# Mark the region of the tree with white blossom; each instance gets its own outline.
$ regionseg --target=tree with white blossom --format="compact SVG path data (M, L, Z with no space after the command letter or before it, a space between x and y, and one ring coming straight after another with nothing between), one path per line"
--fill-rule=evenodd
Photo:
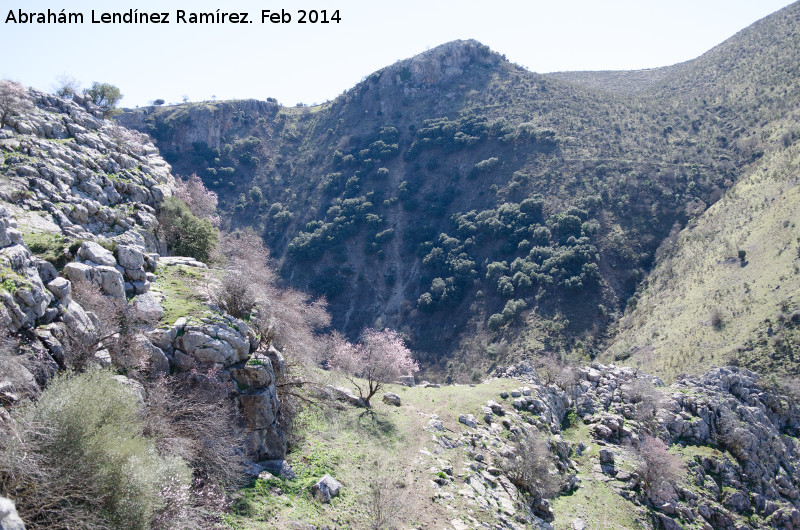
M383 383L390 382L419 370L419 365L412 357L402 338L396 331L388 330L379 331L370 328L364 331L359 342L354 345L338 334L334 334L332 351L329 366L346 374L350 382L355 386L366 406L370 407L370 400L382 387Z
M8 80L0 80L0 128L4 125L11 125L13 117L18 116L32 107L28 91L22 84Z

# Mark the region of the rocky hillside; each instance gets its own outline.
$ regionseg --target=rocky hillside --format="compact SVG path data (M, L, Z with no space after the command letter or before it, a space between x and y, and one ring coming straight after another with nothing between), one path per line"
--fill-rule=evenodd
M738 369L714 369L701 376L684 377L667 387L659 380L628 368L601 365L538 376L529 365L504 368L502 377L474 385L394 387L368 416L346 404L341 412L309 419L305 442L280 473L258 477L233 521L240 528L258 528L257 520L278 527L370 526L383 514L386 528L402 520L400 527L475 528L789 528L798 523L797 439L800 417L796 402L763 382L754 373ZM325 473L338 483L334 496L319 502L305 493Z
M153 407L152 396L164 391L157 386L164 376L182 392L197 392L201 403L213 409L250 462L283 458L287 441L281 426L276 381L286 375L282 355L275 349L256 351L261 343L246 322L232 317L208 301L209 286L218 281L219 272L192 258L169 256L158 218L165 202L176 191L171 169L146 137L103 119L100 110L79 98L69 101L32 91L26 94L29 106L0 131L0 325L3 331L0 365L0 427L4 438L25 425L20 415L26 400L40 396L58 373L108 367L127 373L129 377L117 376L124 385L138 390L140 402ZM36 519L26 521L38 528L57 523L52 519ZM218 436L220 432L194 432L189 437ZM10 475L2 462L3 485ZM219 441L208 439L199 443L211 446ZM24 514L33 514L31 505L24 505ZM236 449L232 446L219 449L226 454ZM225 414L234 411L227 424Z
M232 225L250 225L264 235L288 282L328 297L335 327L353 337L370 324L402 329L429 368L440 377L465 379L494 365L483 353L489 350L523 356L547 351L593 357L653 264L656 250L673 229L679 230L717 200L765 154L794 142L793 88L797 81L797 4L758 22L696 60L664 68L637 72L593 72L538 75L523 70L475 41L455 41L379 70L332 102L313 108L281 108L273 100L192 104L128 111L120 122L151 134L180 173L196 173L221 196L221 207Z

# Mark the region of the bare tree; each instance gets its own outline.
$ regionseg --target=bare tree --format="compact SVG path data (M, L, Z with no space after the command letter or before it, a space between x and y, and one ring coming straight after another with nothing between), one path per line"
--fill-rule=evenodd
M66 74L62 74L56 78L55 91L56 95L63 98L71 98L80 92L80 82L73 77Z
M572 386L577 380L577 374L569 364L561 360L557 354L546 352L535 360L536 372L540 379L545 385L554 384L565 390Z
M293 289L278 287L275 282L275 272L269 265L269 254L261 239L251 231L239 231L232 234L224 235L220 243L220 253L227 261L221 284L213 296L215 303L231 314L240 318L250 317L250 323L260 340L259 350L266 351L270 345L274 345L290 357L303 362L316 361L324 343L318 332L330 325L330 319L324 299L313 300L306 294Z
M144 330L151 328L154 323L145 319L135 312L132 307L117 299L103 295L96 285L86 281L73 283L73 298L89 313L93 324L91 328L83 328L74 323L65 327L65 346L67 350L64 361L74 369L81 370L94 355L104 349L108 350L111 359L116 367L131 373L145 370L149 353L143 346L139 339Z
M680 458L669 453L666 443L659 439L645 434L643 441L636 448L639 463L637 469L642 489L653 504L666 501L673 490L671 486L683 477L684 467Z
M400 527L402 520L407 519L402 515L406 508L407 496L404 490L405 484L395 478L385 467L384 463L391 459L377 459L372 462L366 491L361 497L366 518L367 528L371 530L394 530Z
M536 433L532 433L519 437L511 457L506 459L505 468L511 481L517 486L523 489L536 498L549 498L556 494L560 488L558 475L550 472L554 465L554 458L550 450L547 438Z
M12 118L21 114L32 107L32 105L28 91L23 85L9 80L0 80L0 126L6 125L10 125Z
M622 389L626 396L635 406L633 418L650 434L655 434L658 424L656 417L662 397L662 393L653 384L649 379L639 377L627 384Z

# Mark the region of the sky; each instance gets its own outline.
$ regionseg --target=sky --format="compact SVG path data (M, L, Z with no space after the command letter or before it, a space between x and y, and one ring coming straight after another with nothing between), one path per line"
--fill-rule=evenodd
M399 2L342 0L194 0L190 1L122 0L107 1L0 0L0 77L52 92L60 76L72 77L85 87L95 81L113 83L123 92L122 107L148 106L155 98L177 103L186 97L192 101L274 97L285 105L320 103L332 99L378 69L451 40L474 38L533 72L639 69L669 65L695 58L757 20L789 4L786 0L500 0L481 2L470 0L404 0ZM169 24L91 24L91 12L169 12ZM17 17L20 9L26 12L69 11L84 14L84 24L25 24L6 22L10 11ZM176 11L195 12L247 12L253 24L177 24ZM339 13L339 23L297 23L300 10ZM292 22L284 24L260 23L263 9L291 14Z

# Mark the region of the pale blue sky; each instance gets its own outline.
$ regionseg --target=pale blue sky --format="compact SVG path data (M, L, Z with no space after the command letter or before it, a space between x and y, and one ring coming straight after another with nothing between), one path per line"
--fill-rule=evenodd
M158 97L176 103L186 94L191 100L274 97L285 104L321 102L333 98L379 68L453 39L477 39L511 60L536 72L579 70L652 68L695 58L753 22L789 4L786 0L560 0L531 0L480 2L469 0L407 0L398 2L342 0L286 0L282 1L220 0L165 1L145 0L102 1L0 0L0 76L48 91L60 74L68 74L87 86L93 81L106 81L119 86L125 96L122 106L145 105ZM283 10L294 12L298 9L339 10L340 24L275 25L259 23L261 9ZM5 22L9 9L31 11L61 10L68 4L67 10L85 13L85 25L16 25ZM92 11L170 11L170 25L99 25L87 23ZM256 23L243 25L193 26L175 24L175 9L191 11L247 11Z

